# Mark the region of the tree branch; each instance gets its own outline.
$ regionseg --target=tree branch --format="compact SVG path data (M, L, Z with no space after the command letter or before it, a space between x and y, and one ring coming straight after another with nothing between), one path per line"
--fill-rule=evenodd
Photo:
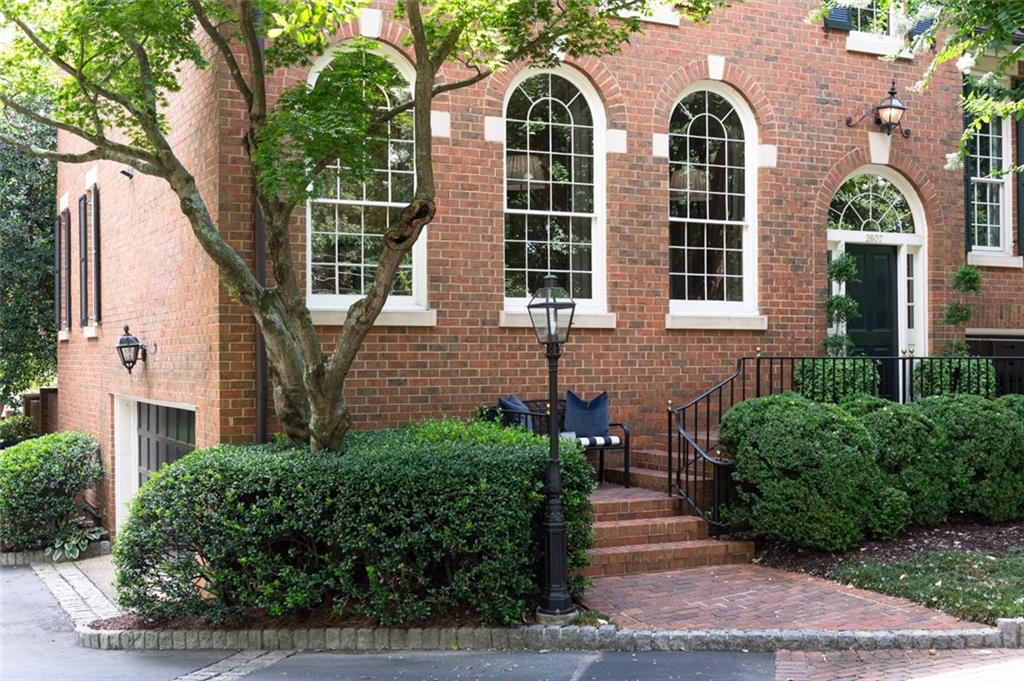
M456 26L449 31L430 59L433 70L436 75L455 47L464 30L464 26Z
M228 41L220 32L207 15L200 0L189 0L192 8L200 25L211 40L226 63L231 76L239 93L246 102L247 109L251 110L253 103L253 94L247 82Z
M95 147L89 151L78 153L61 152L36 146L32 144L20 141L0 133L0 144L5 144L25 154L51 161L75 164L87 163L99 160L109 160L127 164L148 175L164 177L164 173L158 166L144 162L137 158L99 147Z
M254 21L255 10L249 0L243 0L240 4L239 19L242 36L248 59L250 72L251 101L249 107L250 118L252 126L257 129L261 126L265 118L267 109L266 80L262 38L258 34Z

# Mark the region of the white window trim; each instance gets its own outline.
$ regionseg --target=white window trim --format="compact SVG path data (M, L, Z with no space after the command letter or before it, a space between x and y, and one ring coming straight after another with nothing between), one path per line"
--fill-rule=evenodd
M390 295L381 313L375 321L375 326L436 326L436 311L429 309L427 266L427 253L428 229L424 228L412 249L412 296ZM305 262L307 306L315 324L326 325L343 324L347 315L347 310L365 296L353 294L314 294L312 288L312 244L311 229L313 200L307 200L306 205L305 233L306 237ZM414 87L416 75L414 67L401 52L387 44L379 42L367 52L386 58L409 84L410 90ZM313 88L320 73L330 64L340 51L350 49L345 41L331 47L313 63L307 78L307 85Z
M767 319L760 315L758 304L759 283L758 260L759 241L758 234L758 194L760 158L759 133L755 115L747 102L734 88L720 81L704 80L693 83L683 90L672 107L673 112L680 101L694 92L707 91L720 95L732 106L740 120L744 133L745 179L745 226L743 230L743 302L669 300L669 310L666 316L666 328L767 329ZM665 225L670 224L667 199L665 205Z
M680 16L675 10L673 5L668 2L656 2L650 8L649 12L645 14L634 11L623 10L617 14L623 17L634 17L643 22L679 27L681 22Z
M607 294L606 184L607 164L607 120L603 104L597 92L585 75L570 66L559 65L554 67L522 69L513 79L506 90L502 106L502 233L502 255L501 284L504 291L504 218L507 202L507 153L504 135L508 105L511 97L520 84L534 76L548 73L563 77L576 87L584 97L591 111L593 132L593 182L594 188L591 236L592 297L588 299L577 299L576 315L608 315ZM504 297L504 312L514 315L525 314L530 299L529 295L519 298Z
M888 32L884 34L856 30L852 30L848 33L845 46L847 51L857 52L884 56L895 55L901 59L913 60L913 54L906 48L906 41L904 36L896 35L897 13L898 9L895 2L889 9L890 13L888 24Z
M1013 217L1014 196L1013 192L1016 174L1007 172L1001 177L989 179L971 177L972 186L977 181L1002 185L1000 213L1000 247L975 246L972 242L968 254L968 262L973 265L999 267L1019 267L1024 266L1017 263L1023 259L1013 256ZM1011 117L1002 118L1001 138L1002 142L1002 171L1008 171L1012 166L1013 150L1013 127ZM973 201L971 208L973 213Z
M929 266L928 255L927 222L923 204L912 184L902 175L888 166L867 165L859 168L847 176L837 185L837 189L851 179L864 175L879 175L890 181L904 197L912 214L915 232L911 234L870 232L831 229L827 229L827 249L836 256L845 252L846 245L852 243L896 246L897 270L897 350L910 350L920 354L928 353L929 344L929 307L928 288ZM907 280L906 257L908 253L913 254L915 271L913 278L915 290L914 317L914 329L908 329L906 284ZM845 286L834 286L833 293L845 293Z

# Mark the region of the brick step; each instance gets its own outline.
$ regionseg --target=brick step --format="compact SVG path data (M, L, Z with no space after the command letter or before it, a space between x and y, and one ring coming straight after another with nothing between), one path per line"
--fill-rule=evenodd
M626 489L620 486L605 483L590 498L594 509L596 522L659 518L681 515L687 512L688 507L680 497L670 497L662 490L658 492L637 487Z
M667 495L668 477L666 471L630 466L630 482L631 486L664 493ZM605 467L605 482L621 485L625 485L625 476L623 468L613 467ZM699 478L697 482L706 485L710 494L712 482L710 478Z
M672 516L643 519L600 521L593 524L597 548L627 545L678 542L708 538L708 524L702 519L696 516Z
M749 562L754 554L754 542L736 541L722 541L711 539L700 539L687 541L615 546L591 549L588 553L590 565L581 572L586 576L598 577L648 573L708 566Z

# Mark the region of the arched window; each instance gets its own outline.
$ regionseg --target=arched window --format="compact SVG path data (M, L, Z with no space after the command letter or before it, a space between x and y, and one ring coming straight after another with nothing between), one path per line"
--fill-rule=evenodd
M359 177L338 162L328 165L315 186L315 196L308 203L308 290L311 309L344 309L363 296L373 281L379 258L385 247L383 234L413 197L415 185L415 149L413 131L413 114L410 110L394 117L367 140L372 168L369 178ZM366 99L383 112L412 99L411 70L408 65L383 49L346 53L343 47L324 58L311 72L310 84L339 57L360 58L372 62L366 67L383 76L367 85ZM425 257L424 237L421 237L402 263L388 304L402 306L419 304L425 292L419 291Z
M880 175L870 174L862 174L849 179L842 184L833 197L828 214L828 228L841 230L911 234L915 232L915 224L913 214L905 196L890 180Z
M747 109L738 109L738 98L721 91L698 89L682 98L673 111L669 133L669 199L670 297L675 306L692 306L715 301L717 307L754 308L755 247L750 227L756 206L754 185L756 170L749 145L757 140L752 116Z
M596 185L604 174L596 169L595 130L604 133L603 126L595 125L595 112L581 88L566 75L555 72L543 72L528 76L513 88L506 104L505 209L505 252L504 275L506 300L524 304L532 292L541 287L543 276L552 272L583 306L604 305L603 228L600 224Z

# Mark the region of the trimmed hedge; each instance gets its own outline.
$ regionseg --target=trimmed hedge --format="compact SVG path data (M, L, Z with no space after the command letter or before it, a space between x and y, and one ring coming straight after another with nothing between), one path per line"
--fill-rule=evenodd
M947 459L952 497L952 510L976 514L997 522L1021 517L1024 507L1024 422L1014 413L997 402L974 395L949 395L926 398L918 402L924 415L932 419L947 435L950 445Z
M915 397L920 398L932 396L955 394L969 394L995 399L997 387L995 366L992 361L963 357L950 357L916 363L913 367L913 375L912 384Z
M915 405L906 405L882 400L883 404L864 413L859 417L877 446L879 467L889 475L892 486L906 493L910 501L913 522L920 525L935 525L946 521L951 504L950 477L947 455L950 446L944 432ZM855 408L869 403L861 399L852 403Z
M31 418L27 415L22 413L17 413L0 420L0 442L20 440L32 437L34 433L34 425Z
M826 359L802 360L793 367L793 380L797 391L803 396L817 402L838 403L856 394L877 394L881 378L876 364L860 360L834 358Z
M1010 395L1006 395L997 399L996 404L1014 413L1024 421L1024 395L1012 394Z
M0 451L0 549L7 551L21 551L36 550L52 546L79 514L76 497L99 480L103 471L98 458L99 444L88 435L71 432L47 435L26 441Z
M845 398L838 404L842 409L853 416L860 418L879 409L883 409L893 404L892 401L872 395L863 393L859 393Z
M344 453L313 453L291 445L223 446L193 452L151 476L132 503L130 518L120 531L114 554L119 603L146 615L200 615L213 621L253 613L285 615L330 607L339 613L370 617L385 626L469 611L493 622L520 623L527 601L538 594L542 551L543 484L548 458L548 441L518 429L489 423L443 420L392 431L350 433ZM572 441L561 442L562 476L571 568L583 567L592 538L589 495L595 486L593 473L581 449ZM578 593L584 580L575 578L571 587Z
M891 486L877 464L877 449L866 428L839 407L817 403L792 392L743 402L727 412L720 423L720 443L735 456L736 464L733 478L737 486L737 503L729 509L730 520L747 524L771 538L801 545L835 552L853 547L868 535L881 538L896 536L909 523L911 508L906 493Z

